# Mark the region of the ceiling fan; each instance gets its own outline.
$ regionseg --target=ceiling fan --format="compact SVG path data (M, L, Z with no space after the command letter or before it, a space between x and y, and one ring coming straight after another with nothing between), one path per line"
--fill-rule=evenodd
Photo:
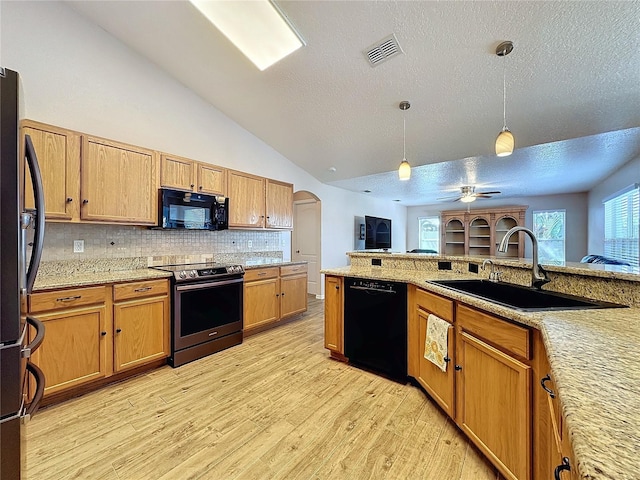
M469 203L474 201L478 198L491 198L495 194L500 194L500 191L475 192L475 186L463 186L459 188L461 190L460 194L455 196L437 198L441 201L460 201L465 203Z

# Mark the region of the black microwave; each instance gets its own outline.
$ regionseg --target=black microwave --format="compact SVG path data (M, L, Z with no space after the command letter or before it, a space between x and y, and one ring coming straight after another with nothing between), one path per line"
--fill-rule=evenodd
M166 229L216 230L223 230L228 228L228 215L229 199L222 196L215 196L168 189L160 189L159 196L159 216L158 227Z

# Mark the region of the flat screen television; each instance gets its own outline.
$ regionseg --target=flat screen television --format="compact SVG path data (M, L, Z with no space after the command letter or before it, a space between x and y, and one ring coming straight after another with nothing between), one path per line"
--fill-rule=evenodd
M391 249L392 245L391 224L391 220L372 216L365 216L365 249Z

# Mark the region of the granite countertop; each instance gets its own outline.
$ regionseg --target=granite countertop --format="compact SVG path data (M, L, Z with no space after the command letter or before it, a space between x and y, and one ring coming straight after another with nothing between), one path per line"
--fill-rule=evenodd
M321 271L325 274L407 282L540 330L546 348L570 437L580 478L592 480L640 480L640 464L637 458L640 445L640 357L638 350L640 339L640 307L608 309L532 312L521 312L451 290L426 281L479 277L477 275L440 271L393 270L376 267L343 267Z
M82 263L58 263L49 267L45 265L39 272L34 287L34 291L38 291L74 287L163 278L172 278L172 273L144 266L136 259L128 262L101 260L89 261ZM308 263L303 261L286 261L276 258L263 258L236 262L243 265L246 270L271 266L284 266Z
M65 274L50 274L38 275L33 290L38 291L72 287L78 287L90 285L95 285L164 278L169 278L173 275L169 272L162 271L151 268L138 268L136 269L131 269L112 271L96 271L77 272L71 275Z

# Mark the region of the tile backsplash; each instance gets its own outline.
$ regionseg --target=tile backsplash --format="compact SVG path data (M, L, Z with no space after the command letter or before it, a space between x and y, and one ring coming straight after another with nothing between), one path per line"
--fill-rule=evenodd
M227 230L214 232L206 231L156 230L142 227L106 225L57 223L46 223L45 238L42 261L81 260L103 258L148 257L179 255L224 254L232 255L249 254L253 252L280 252L285 260L290 260L291 244L291 231L257 231ZM74 253L74 240L84 240L84 253Z

